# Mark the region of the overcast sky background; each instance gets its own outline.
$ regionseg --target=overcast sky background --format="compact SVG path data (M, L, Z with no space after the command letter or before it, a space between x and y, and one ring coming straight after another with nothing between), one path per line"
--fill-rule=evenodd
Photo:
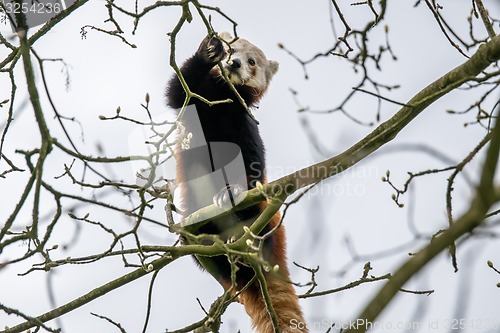
M470 152L486 132L478 126L463 127L464 123L474 120L474 113L450 117L446 109L465 109L477 99L478 93L457 90L436 102L414 121L387 147L346 173L325 182L290 209L286 220L289 260L310 267L321 266L318 276L319 290L335 288L361 277L364 261L358 262L342 278L335 274L352 260L344 240L349 237L358 253L364 255L388 249L410 241L413 237L407 223L410 209L418 231L429 235L446 226L445 195L447 174L424 177L414 184L414 204L408 204L408 194L402 199L406 208L398 208L391 199L392 189L380 180L390 168L393 181L400 186L406 179L407 172L447 166L442 162L419 152L389 152L403 144L428 144L458 162ZM281 43L304 59L329 48L334 39L329 21L329 1L302 2L261 0L249 2L237 1L215 3L238 24L239 35L258 45L268 57L280 62L280 69L255 114L267 149L268 179L272 180L346 149L372 131L374 127L360 126L339 113L324 115L300 114L290 89L298 91L297 101L318 111L336 106L360 80L341 58L322 58L308 66L309 80L305 80L300 65L276 45ZM169 111L164 104L164 89L173 72L168 63L170 46L167 34L179 20L180 8L167 6L144 17L135 35L131 36L132 20L116 15L131 42L139 47L132 49L118 39L88 29L86 40L81 38L80 29L86 24L104 27L107 12L102 1L90 1L36 43L35 50L43 58L62 58L69 64L70 86L66 90L66 79L60 63L47 64L46 69L55 103L62 114L79 119L85 131L82 138L78 125L69 125L83 152L94 154L98 143L109 157L126 155L130 152L129 137L136 127L120 121L102 122L98 115L112 116L119 105L124 116L145 117L141 105L147 92L151 96L150 109L155 117L161 118ZM466 332L494 332L486 321L500 326L500 290L495 286L500 280L485 263L488 259L500 265L500 242L480 239L469 241L458 249L459 273L454 273L447 255L443 254L407 284L406 289L436 290L431 296L400 293L380 319L381 323L406 323L416 319L424 327L437 320L441 331L456 315L455 302L468 293L465 318L481 324ZM424 3L413 9L414 1L390 1L387 14L391 46L399 61L384 60L381 72L371 70L378 82L402 85L386 95L394 100L405 102L421 89L465 60L445 39ZM185 257L161 271L155 285L149 333L177 329L203 318L196 296L207 309L222 290L215 280L195 267L191 258ZM115 332L115 328L104 321L91 316L90 311L107 316L120 323L129 333L141 331L145 314L149 278L143 278L62 317L63 332ZM0 302L34 316L51 309L46 289L47 273L36 272L22 278L16 277L42 258L0 270ZM119 258L103 260L91 265L64 266L52 273L56 303L63 304L128 271ZM339 294L301 302L308 322L339 322L353 319L382 284L365 285ZM12 157L15 148L30 149L39 144L31 106L16 109L16 118L8 138L5 152ZM103 252L110 239L93 227L84 227L77 246L66 252L61 248L51 253L55 259ZM179 63L194 53L207 32L193 9L194 20L178 35L177 58ZM0 182L2 205L0 220L5 222L24 187L26 175L13 174ZM443 11L458 33L467 36L470 0L442 1ZM346 108L352 115L365 122L375 121L376 98L359 93ZM221 332L249 332L249 321L241 305L233 304L224 316ZM425 243L420 243L395 256L372 262L374 276L391 272ZM367 6L350 7L348 1L340 0L347 19L353 28L361 28L372 16ZM461 178L454 189L454 215L458 218L473 194ZM171 245L175 238L160 227L146 226L144 244ZM125 218L117 218L100 209L78 209L79 216L90 211L92 219L104 221L117 228L130 225ZM72 163L69 157L58 153L50 156L45 171L47 180L64 172L62 163ZM52 243L67 244L76 224L66 217L54 232ZM322 156L313 148L301 124L306 118L328 155ZM136 171L128 164L109 171L132 182ZM22 69L18 65L18 106L27 98ZM233 31L230 23L212 14L213 25L217 31ZM385 102L380 117L385 121L398 110L398 106ZM386 38L380 26L370 38L371 45L376 48ZM0 101L9 96L7 75L0 75ZM305 283L309 278L306 273L291 266L293 281ZM481 159L477 159L466 169L473 180L477 179ZM18 318L0 313L0 327L21 322ZM25 248L8 248L0 261L19 256ZM494 0L485 0L485 4L498 18L500 8ZM157 203L151 215L162 220L162 205ZM79 193L64 177L56 184ZM412 316L420 305L427 307L421 319ZM52 118L50 124L53 135L60 135L61 131ZM42 101L47 114L52 114L43 93ZM32 213L27 209L22 212L27 224ZM335 15L337 31L342 33L342 25ZM477 33L485 35L482 26L477 23ZM21 155L15 161L22 163Z

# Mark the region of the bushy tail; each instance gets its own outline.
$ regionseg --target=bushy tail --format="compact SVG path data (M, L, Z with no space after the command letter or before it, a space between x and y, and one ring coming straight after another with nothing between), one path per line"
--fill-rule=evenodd
M276 274L271 273L266 277L267 287L273 307L278 319L280 332L285 333L306 333L308 332L298 300L298 298L291 283L282 278ZM256 281L256 286L252 287L245 291L240 295L240 299L252 321L254 327L258 333L274 333L273 325L260 289Z

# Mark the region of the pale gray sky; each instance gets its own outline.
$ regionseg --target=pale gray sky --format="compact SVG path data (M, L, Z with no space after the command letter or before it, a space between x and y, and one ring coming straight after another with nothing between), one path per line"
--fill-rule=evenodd
M334 39L329 22L329 1L301 2L259 0L250 2L216 2L238 25L239 35L258 45L268 57L280 63L280 68L260 106L254 113L261 123L260 129L267 149L268 179L272 180L324 158L313 149L300 123L304 116L323 146L332 154L343 151L374 129L356 124L339 113L326 115L298 114L290 88L299 92L297 97L301 104L316 110L327 109L337 105L360 79L342 58L323 58L308 66L309 80L305 80L300 65L276 45L281 43L304 59L329 48ZM43 58L62 58L68 63L71 82L67 91L60 63L47 64L46 69L55 103L62 114L77 117L84 128L84 140L78 143L83 152L95 153L95 144L100 143L109 156L128 155L129 135L136 127L119 121L105 122L98 120L99 115L112 116L118 105L127 116L144 115L140 106L147 92L151 96L150 109L156 118L169 112L164 103L164 88L173 71L169 66L169 41L166 34L174 28L180 14L179 8L163 8L143 18L135 35L130 35L132 20L118 16L136 50L116 39L89 29L85 40L80 37L80 28L88 24L105 28L106 11L103 1L91 1L36 43L35 49ZM334 274L351 261L345 242L348 236L360 255L381 251L410 241L413 237L407 223L409 206L398 208L391 199L392 189L380 179L389 168L392 180L399 186L407 179L407 172L443 167L444 163L419 152L386 153L368 158L348 172L324 183L291 208L286 219L289 260L311 267L321 264L318 290L334 288L360 278L364 262L356 265L340 279ZM437 321L441 332L450 324L459 295L471 288L465 319L481 322L484 328L465 332L489 332L487 321L500 326L498 290L495 286L500 280L486 265L487 259L500 264L500 242L477 239L458 248L459 272L455 274L446 254L440 256L407 285L407 289L435 289L432 296L400 294L379 320L388 325L409 323L420 301L428 308L419 321L425 327ZM466 60L445 39L424 3L413 9L414 1L390 1L387 16L391 46L399 61L384 60L382 71L371 70L378 82L402 85L386 96L404 103L426 85ZM183 258L162 271L155 285L152 313L148 333L177 329L204 317L195 297L207 308L222 290L212 277L200 271L190 258ZM402 131L390 147L400 144L429 144L457 162L466 156L486 132L478 126L463 127L464 123L474 120L473 115L449 116L446 109L465 109L477 99L477 92L454 91L434 104ZM62 317L64 332L116 332L111 325L90 315L92 311L118 321L130 333L141 331L145 314L149 278L144 278ZM22 278L17 277L40 258L1 271L0 301L34 316L50 309L46 288L46 274L38 271ZM57 304L62 304L126 272L120 260L109 259L87 266L65 266L53 272L54 290ZM308 323L333 323L353 319L382 283L366 285L332 296L302 301ZM414 222L420 233L431 234L446 226L445 195L447 174L423 177L415 185ZM15 120L5 150L11 155L14 148L30 149L38 144L31 108L27 107ZM68 253L60 248L52 254L55 259L101 252L109 239L96 229L85 227L77 246ZM179 63L194 53L206 32L198 16L193 12L195 18L178 36L177 55ZM0 182L4 210L0 209L0 220L5 221L23 188L25 175L14 175ZM444 0L444 12L460 34L468 34L466 20L471 1ZM353 116L367 122L375 121L376 98L360 93L345 107ZM249 321L241 305L233 304L224 316L221 332L250 332ZM407 257L407 252L417 251L425 243L420 243L396 256L373 262L373 276L393 272ZM345 15L353 28L361 28L372 15L366 6L351 7L341 0ZM461 179L454 190L455 217L460 215L472 193ZM71 158L58 154L48 158L46 179L63 174L63 163L71 163ZM147 226L147 231L155 236L145 236L144 244L170 244L175 238L159 227ZM68 217L54 233L53 244L67 242L76 225ZM118 166L112 171L121 178L133 180L136 170L129 166ZM26 97L21 66L17 66L18 104ZM232 31L231 25L214 14L211 21L217 31ZM384 103L380 120L386 120L398 110L398 105ZM20 319L0 313L0 327L17 324ZM308 275L292 266L292 279L297 282L308 282ZM385 39L380 27L370 38L371 45L376 48ZM0 101L8 97L6 75L0 75ZM92 208L91 218L106 221L107 211ZM24 248L10 248L1 258L17 257ZM480 164L477 158L467 170L473 181ZM499 8L494 1L485 0L486 5L499 16ZM158 203L151 215L159 219L164 215ZM459 284L471 271L473 280L465 287ZM70 125L75 137L80 139L80 126ZM119 229L126 219L108 221ZM69 180L60 180L61 189L71 186ZM51 114L46 97L41 97L44 108ZM54 120L50 120L55 134L60 131ZM22 216L29 222L31 212L27 209ZM342 32L342 26L335 15L337 31ZM403 331L392 328L374 332ZM408 194L401 200L407 205Z

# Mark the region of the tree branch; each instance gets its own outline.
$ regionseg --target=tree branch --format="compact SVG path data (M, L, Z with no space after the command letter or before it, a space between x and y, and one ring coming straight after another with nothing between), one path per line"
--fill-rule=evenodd
M487 9L485 7L482 1L483 0L474 0L479 10L479 13L483 22L490 38L494 38L496 34L489 18Z
M362 333L366 331L370 325L390 302L398 291L413 275L419 271L441 252L447 248L456 240L465 234L470 232L480 225L485 218L487 213L490 208L499 198L495 195L494 176L498 161L500 146L500 125L497 120L495 127L492 132L492 137L483 167L480 182L477 188L475 197L466 213L445 231L435 238L425 247L399 268L389 281L385 284L376 296L370 301L356 321L359 325L352 330L349 330L345 333Z
M254 205L268 197L275 197L280 191L284 191L288 196L300 189L311 185L345 171L396 137L399 132L404 128L424 110L435 101L465 83L471 81L491 64L500 59L500 36L496 36L490 41L482 45L473 56L461 65L455 68L423 89L405 104L393 117L381 124L373 131L364 138L342 153L324 161L297 171L265 185L262 189L253 189L240 195L244 198L232 211L226 211L214 205L205 207L195 212L181 222L178 227L199 226L208 222L210 218L227 215L234 211Z

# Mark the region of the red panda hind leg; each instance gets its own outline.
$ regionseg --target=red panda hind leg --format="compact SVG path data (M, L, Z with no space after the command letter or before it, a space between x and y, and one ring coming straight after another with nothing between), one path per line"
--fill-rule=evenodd
M286 260L286 243L284 226L280 225L274 232L272 245L273 249L269 249L269 258L266 258L271 264L280 266L278 272L271 271L265 275L267 288L273 308L278 320L280 332L285 333L308 333L297 295L290 280L289 272ZM257 284L242 292L240 296L240 301L244 306L246 311L252 320L252 324L258 333L275 333L272 322L258 282L254 282ZM277 226L281 219L278 212L272 219L269 224L271 228Z

